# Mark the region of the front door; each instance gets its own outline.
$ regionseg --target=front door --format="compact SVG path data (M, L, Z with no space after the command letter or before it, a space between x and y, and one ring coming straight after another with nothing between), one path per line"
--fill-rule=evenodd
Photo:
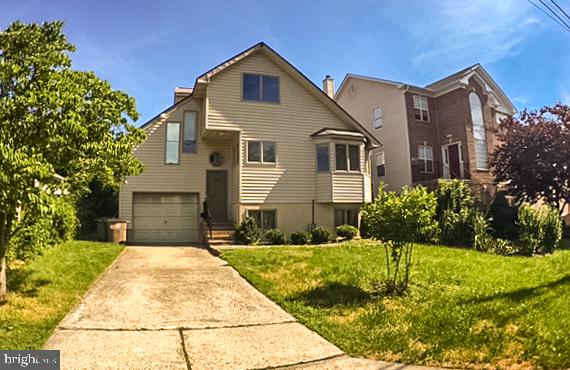
M459 144L455 144L451 145L448 145L449 170L450 178L454 179L455 178L461 178L461 164L460 159Z
M228 189L227 171L207 171L207 180L206 189L208 204L212 220L217 221L227 221Z

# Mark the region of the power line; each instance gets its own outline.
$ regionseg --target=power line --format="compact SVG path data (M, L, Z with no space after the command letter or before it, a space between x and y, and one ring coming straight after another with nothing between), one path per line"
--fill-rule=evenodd
M566 26L541 7L535 3L530 0L526 0L527 2L531 4L538 9L547 16L559 25L565 30L569 32L570 32L570 28Z
M566 17L569 21L570 19L570 17L563 8L558 5L554 0L550 0Z
M570 30L570 25L564 21L557 12L556 12L547 4L542 0L537 0L542 4L558 19Z

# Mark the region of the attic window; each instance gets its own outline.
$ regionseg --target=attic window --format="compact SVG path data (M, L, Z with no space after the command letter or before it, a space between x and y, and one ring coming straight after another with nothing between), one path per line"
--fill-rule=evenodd
M280 101L279 84L279 78L275 76L271 76L251 74L244 74L243 77L242 89L243 87L242 96L243 100L250 101L255 101L277 103Z

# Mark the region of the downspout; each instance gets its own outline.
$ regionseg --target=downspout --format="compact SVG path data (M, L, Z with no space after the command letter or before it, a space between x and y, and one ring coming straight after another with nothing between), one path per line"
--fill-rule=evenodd
M407 161L409 173L409 178L410 182L409 185L413 185L412 167L411 160L412 162L411 156L410 139L409 124L409 120L407 107L406 94L409 90L410 86L408 84L404 84L400 87L404 89L403 93L404 101L405 117L406 123L405 121L406 135L406 144L408 156Z

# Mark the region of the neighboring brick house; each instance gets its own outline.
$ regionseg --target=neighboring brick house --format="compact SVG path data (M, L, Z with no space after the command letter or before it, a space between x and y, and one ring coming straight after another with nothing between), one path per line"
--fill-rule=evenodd
M406 185L424 184L431 187L435 185L438 178L458 178L470 180L476 190L488 192L495 191L494 179L490 170L489 161L497 142L494 130L500 120L515 113L516 109L506 95L480 64L476 64L436 82L423 87L397 82L350 74L346 75L335 96L336 101L382 142L383 146L372 153L374 193L382 180L389 189L397 190Z

